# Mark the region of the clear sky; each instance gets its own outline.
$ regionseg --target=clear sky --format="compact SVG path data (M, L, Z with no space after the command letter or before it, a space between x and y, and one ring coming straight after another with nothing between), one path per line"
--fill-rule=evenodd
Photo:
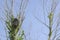
M48 28L37 20L34 16L35 16L41 20L41 21L45 22L46 19L46 24L48 25L49 24L48 17L47 17L49 13L51 10L51 8L52 0L44 0L44 10L43 9L43 0L29 0L28 4L25 10L25 19L23 23L22 27L25 32L27 40L30 40L28 39L33 40L47 40L48 36L48 32L49 32ZM3 26L4 26L0 21L0 39L2 40L6 40L6 36L5 38L6 34L5 36L5 30ZM20 0L19 2L19 0L15 0L14 4L15 2L14 7L14 13L15 17L16 15L18 11L17 12ZM4 17L2 10L3 11L4 4L4 0L0 0L0 16ZM55 16L54 14L55 18L54 18L55 20L58 13L59 13L60 7L60 0L55 11ZM44 12L45 10L45 20L44 17ZM46 9L47 9L47 10L46 11ZM30 34L29 35L29 33L30 33Z

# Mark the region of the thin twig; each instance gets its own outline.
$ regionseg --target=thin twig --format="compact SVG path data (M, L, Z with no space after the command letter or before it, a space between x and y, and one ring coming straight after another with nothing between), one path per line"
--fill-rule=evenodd
M35 16L34 16L39 22L43 24L48 28L50 27L45 23L43 22Z

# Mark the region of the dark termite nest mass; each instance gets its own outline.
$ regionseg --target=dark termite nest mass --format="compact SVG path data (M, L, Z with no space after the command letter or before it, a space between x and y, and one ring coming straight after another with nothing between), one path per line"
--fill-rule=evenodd
M14 18L14 19L11 24L12 24L12 27L16 29L17 28L19 24L19 20L16 18Z

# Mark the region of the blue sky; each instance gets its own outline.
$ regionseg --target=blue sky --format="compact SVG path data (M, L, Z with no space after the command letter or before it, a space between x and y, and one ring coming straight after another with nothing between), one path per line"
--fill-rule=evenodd
M25 19L23 23L22 27L25 32L27 40L30 40L28 39L33 40L47 40L48 36L48 32L49 32L48 28L37 20L34 16L34 15L42 21L45 22L46 19L46 23L48 26L49 22L48 19L48 15L51 10L51 6L52 0L44 0L44 10L43 9L43 0L29 0L27 7L25 10ZM0 31L1 29L0 34L0 39L2 40L6 40L6 37L4 36L6 36L5 33L4 27L2 26L4 26L0 21ZM14 13L15 17L18 11L19 2L21 2L19 0L15 0L14 5ZM0 13L1 11L0 16L4 17L2 10L3 11L4 4L4 0L0 0ZM53 19L56 19L58 12L59 14L60 6L60 0L55 11L55 15L54 16L55 18ZM45 21L44 18L44 13L43 15L44 12L43 11L45 11ZM29 34L30 32L30 36ZM46 9L47 9L47 10L46 11ZM55 22L55 21L54 20L54 22ZM44 34L45 33L47 34Z

